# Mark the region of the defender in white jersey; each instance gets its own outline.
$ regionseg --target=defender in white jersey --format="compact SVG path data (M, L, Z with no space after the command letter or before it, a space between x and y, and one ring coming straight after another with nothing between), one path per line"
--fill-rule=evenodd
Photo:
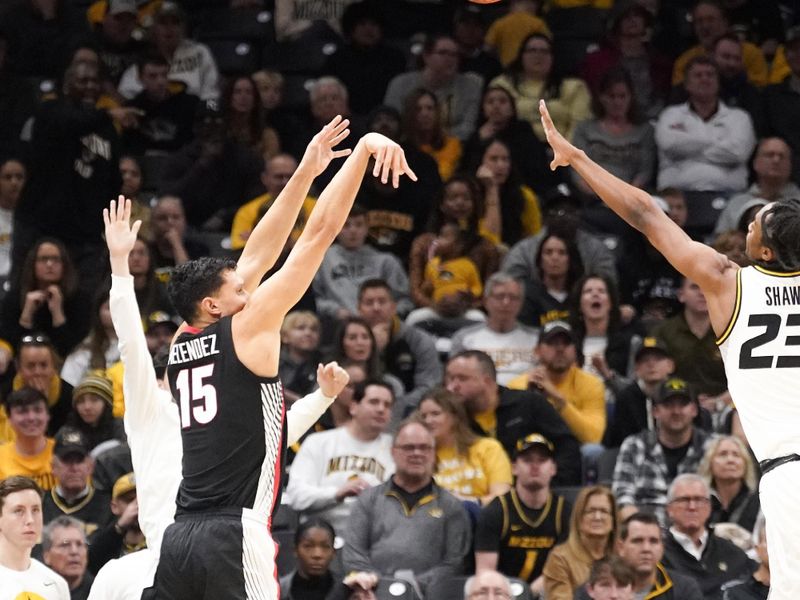
M692 240L656 204L649 194L618 179L589 159L585 153L568 142L555 128L543 100L540 111L546 136L555 153L550 167L571 166L606 204L632 226L643 233L677 270L700 286L706 298L712 327L717 335L725 365L729 390L739 413L744 431L761 465L763 475L760 486L761 507L766 517L771 577L770 600L793 600L800 597L800 489L800 398L797 393L800 375L800 199L775 201L763 207L748 228L746 253L756 266L742 268L708 246Z

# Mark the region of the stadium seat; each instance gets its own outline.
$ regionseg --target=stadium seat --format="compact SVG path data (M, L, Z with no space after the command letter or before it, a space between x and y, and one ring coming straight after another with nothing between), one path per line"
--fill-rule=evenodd
M269 11L260 8L256 9L245 8L237 9L227 9L210 10L203 15L194 32L195 38L204 42L217 39L259 42L262 44L274 42L275 36L273 21L273 14Z
M554 494L560 495L564 497L569 503L574 505L575 500L578 494L581 490L583 486L562 486L558 487L554 487L552 490Z
M598 462L598 468L597 483L604 485L610 486L612 482L614 469L616 464L616 460L619 452L619 448L607 448L600 456Z
M260 45L246 41L226 39L205 40L214 57L218 68L221 73L228 75L251 73L258 69L260 62L261 49Z
M437 590L441 595L441 600L463 600L463 596L464 588L469 576L450 577L445 586ZM511 587L512 596L513 600L532 600L532 597L529 586L526 582L514 577L508 577Z
M418 596L411 585L404 581L390 578L381 578L377 587L374 592L377 600L419 600Z

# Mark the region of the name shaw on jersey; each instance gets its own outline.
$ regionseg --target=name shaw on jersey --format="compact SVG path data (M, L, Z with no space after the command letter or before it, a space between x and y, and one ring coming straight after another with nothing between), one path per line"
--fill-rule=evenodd
M800 305L800 286L781 287L780 286L765 287L766 301L766 306Z
M175 343L170 351L169 360L169 365L181 364L214 355L219 354L217 346L217 333L197 337L184 342Z

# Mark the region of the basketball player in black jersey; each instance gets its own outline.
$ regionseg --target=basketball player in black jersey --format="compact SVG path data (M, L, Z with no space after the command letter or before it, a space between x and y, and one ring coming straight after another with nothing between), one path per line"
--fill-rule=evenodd
M569 520L571 508L564 498L553 494L549 484L556 471L553 444L539 433L532 433L517 442L514 453L513 470L515 484L511 491L494 499L480 514L475 537L475 548L476 570L497 570L508 576L516 577L528 582L535 596L542 595L544 588L541 573L550 548L566 540L569 530Z
M390 175L396 188L403 173L416 180L399 145L373 132L362 138L326 189L322 192L304 230L281 270L253 290L252 272L241 273L245 253L238 263L212 258L197 259L174 269L168 292L176 309L186 323L171 347L167 372L170 388L180 410L183 450L183 478L178 492L176 522L165 531L155 583L155 597L167 599L278 599L274 545L269 534L272 513L279 503L286 433L281 385L277 377L280 342L280 327L285 315L307 289L327 250L344 224L371 157L375 159L373 174L387 184ZM307 167L305 155L298 170L309 175L290 190L291 180L284 192L299 197L294 215L287 213L287 237L318 166L324 161L312 156L313 167ZM338 117L317 136L339 131L331 140L348 135ZM319 150L329 160L337 155L330 146ZM252 235L244 252L254 244Z

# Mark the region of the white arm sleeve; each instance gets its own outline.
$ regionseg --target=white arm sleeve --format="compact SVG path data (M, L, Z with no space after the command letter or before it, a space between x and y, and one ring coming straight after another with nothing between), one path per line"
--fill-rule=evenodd
M290 446L294 444L312 427L334 400L334 398L330 398L323 395L319 388L313 392L297 400L291 407L287 415L287 444Z

